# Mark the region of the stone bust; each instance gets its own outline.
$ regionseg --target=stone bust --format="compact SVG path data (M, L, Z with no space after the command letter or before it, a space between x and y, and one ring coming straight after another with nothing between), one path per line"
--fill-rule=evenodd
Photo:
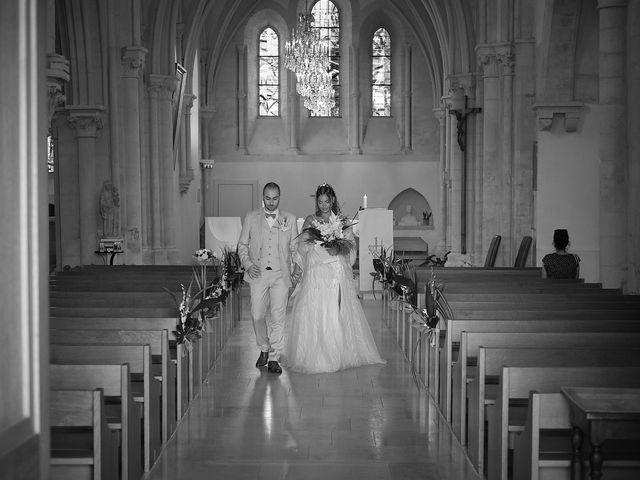
M406 208L406 214L399 220L398 225L401 226L416 226L419 224L418 220L416 216L412 214L413 207L411 205L407 205Z

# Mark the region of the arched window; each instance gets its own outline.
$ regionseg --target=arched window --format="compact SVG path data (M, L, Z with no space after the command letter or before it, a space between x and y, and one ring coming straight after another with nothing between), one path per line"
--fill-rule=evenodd
M267 27L260 33L259 40L259 55L258 96L258 112L259 116L279 116L280 112L279 89L280 91L279 56L279 39L277 34L272 28Z
M383 28L379 28L373 35L371 61L372 66L371 79L371 88L372 116L382 116L386 117L391 116L391 39L387 30Z
M319 29L321 39L329 42L330 67L330 71L335 98L335 105L330 111L311 113L312 116L321 116L340 117L340 111L340 12L334 3L330 0L319 0L314 5L311 12L314 18L313 27Z

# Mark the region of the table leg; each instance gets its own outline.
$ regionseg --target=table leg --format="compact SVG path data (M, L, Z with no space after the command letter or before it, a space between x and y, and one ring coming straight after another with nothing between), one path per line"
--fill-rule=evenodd
M590 478L593 480L600 480L602 476L602 458L600 445L592 445L590 460Z
M573 452L571 464L571 480L582 480L582 451L583 435L581 429L577 427L573 427L572 444L573 448Z
M112 252L111 255L109 265L113 265L114 259L115 257L118 252Z

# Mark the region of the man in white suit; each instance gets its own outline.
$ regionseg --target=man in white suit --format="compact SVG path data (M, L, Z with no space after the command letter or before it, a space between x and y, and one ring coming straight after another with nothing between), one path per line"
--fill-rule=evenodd
M260 349L260 355L256 363L256 367L268 366L268 371L278 374L282 372L279 359L284 347L284 325L290 287L293 286L291 253L295 250L298 233L296 217L292 214L279 211L280 189L276 183L270 182L263 187L263 201L264 207L248 213L244 220L238 244L238 250L241 262L245 272L244 279L250 286L252 318L257 344ZM267 318L267 309L269 305L271 315Z

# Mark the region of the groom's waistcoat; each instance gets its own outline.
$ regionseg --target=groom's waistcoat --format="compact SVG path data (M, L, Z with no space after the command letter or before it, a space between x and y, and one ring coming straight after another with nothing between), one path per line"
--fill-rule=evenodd
M263 215L262 224L262 238L260 250L260 266L262 270L269 268L274 271L281 271L279 237L279 230L276 223L273 228L270 228L265 217Z

